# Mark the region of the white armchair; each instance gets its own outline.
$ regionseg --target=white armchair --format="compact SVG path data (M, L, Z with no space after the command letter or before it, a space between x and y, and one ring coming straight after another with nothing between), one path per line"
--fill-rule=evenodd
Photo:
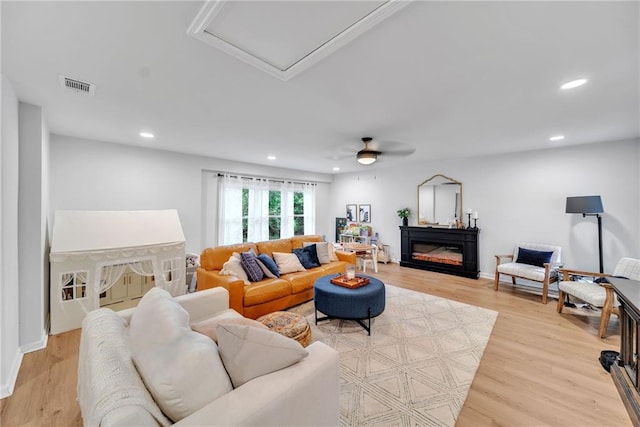
M618 315L618 307L619 303L611 285L607 283L599 283L580 281L571 281L571 276L596 277L600 278L610 276L607 274L568 269L560 269L563 274L563 279L559 284L559 289L560 293L557 308L558 313L562 313L566 296L571 295L595 307L601 308L601 316L598 334L599 338L604 338L610 317L612 313ZM621 258L617 264L611 276L622 277L634 280L640 280L640 260L631 258Z
M542 283L543 284L542 295L542 303L546 305L548 292L549 284L558 280L557 272L552 268L561 264L561 247L551 245L531 243L519 243L516 247L513 254L503 255L495 255L496 259L496 266L494 282L494 289L498 291L500 280L500 274L511 276L512 284L516 286L516 278L519 278ZM512 262L503 262L503 259L508 259ZM524 249L521 254L520 248Z

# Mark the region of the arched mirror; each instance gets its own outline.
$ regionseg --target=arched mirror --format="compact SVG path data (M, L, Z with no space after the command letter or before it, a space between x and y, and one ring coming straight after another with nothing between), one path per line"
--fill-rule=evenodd
M455 220L462 220L462 183L453 179L440 174L437 174L418 185L418 225L446 226L455 226Z

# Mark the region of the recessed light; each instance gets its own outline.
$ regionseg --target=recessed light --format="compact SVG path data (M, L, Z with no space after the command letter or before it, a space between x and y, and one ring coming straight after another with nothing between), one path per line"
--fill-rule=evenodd
M570 81L561 85L561 89L565 90L567 89L571 89L584 85L588 80L583 78L582 79L578 79L576 80Z
M271 160L276 160L276 156L270 155L266 157L268 158L266 159Z
M338 167L333 167L333 171L338 171L341 169Z
M564 135L557 135L549 138L549 141L559 141L564 139L565 138Z
M154 138L154 134L149 132L140 132L139 135L144 138L150 139Z

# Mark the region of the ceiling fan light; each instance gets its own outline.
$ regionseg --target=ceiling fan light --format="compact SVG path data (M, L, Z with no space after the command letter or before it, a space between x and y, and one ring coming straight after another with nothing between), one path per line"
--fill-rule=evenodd
M377 159L377 153L372 151L363 151L365 150L358 152L357 157L357 161L361 164L366 165L370 165L374 163Z

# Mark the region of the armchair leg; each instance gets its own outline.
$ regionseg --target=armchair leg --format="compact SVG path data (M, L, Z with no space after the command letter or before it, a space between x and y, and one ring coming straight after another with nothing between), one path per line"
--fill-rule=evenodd
M544 279L543 285L542 298L542 302L543 304L547 304L547 297L549 285L549 281L548 277Z
M606 332L610 317L613 310L613 288L606 288L606 297L604 305L602 308L601 319L598 332L598 336L601 338L605 337Z
M557 306L557 312L561 314L564 306L564 301L566 297L566 293L564 291L560 290L559 292L559 296Z
M499 285L499 279L500 273L496 270L495 274L494 283L494 290L496 290L497 292Z

